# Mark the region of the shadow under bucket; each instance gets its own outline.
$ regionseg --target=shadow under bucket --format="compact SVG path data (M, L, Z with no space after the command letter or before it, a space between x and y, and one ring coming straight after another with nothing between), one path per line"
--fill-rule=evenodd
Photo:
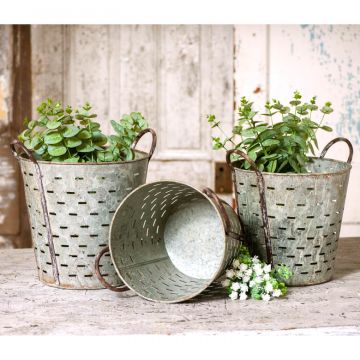
M239 220L232 208L225 202L219 199L210 189L206 189L202 192L188 185L172 181L161 181L141 186L127 196L119 206L114 216L111 226L109 243L111 256L118 274L127 286L143 298L154 301L170 303L185 301L199 294L221 275L237 253L239 247L241 235L241 228ZM105 248L102 253L106 252Z

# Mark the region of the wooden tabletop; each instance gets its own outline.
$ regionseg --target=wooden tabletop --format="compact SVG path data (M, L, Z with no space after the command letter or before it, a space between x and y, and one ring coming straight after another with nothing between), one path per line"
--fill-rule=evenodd
M39 282L36 275L34 255L31 249L0 251L0 335L54 335L63 334L94 335L127 334L170 334L236 332L243 334L255 333L288 334L360 334L360 238L349 238L339 240L335 275L332 281L320 285L294 288L290 288L287 297L268 302L249 300L241 302L228 299L222 292L208 296L203 296L187 303L175 304L160 304L146 301L132 293L114 293L108 290L65 290L49 287Z

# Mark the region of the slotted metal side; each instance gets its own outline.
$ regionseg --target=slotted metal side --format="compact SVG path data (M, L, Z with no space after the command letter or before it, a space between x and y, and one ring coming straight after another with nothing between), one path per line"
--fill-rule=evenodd
M160 181L139 187L126 197L117 210L111 226L110 239L110 247L111 255L118 273L126 285L139 295L149 300L168 303L184 301L192 298L202 292L221 275L236 255L242 238L242 232L239 220L236 214L228 204L218 199L210 189L205 189L204 193L188 185L172 181Z
M100 163L60 163L44 161L37 161L32 153L19 141L13 141L10 145L14 155L19 160L24 183L25 193L38 272L40 280L46 284L61 288L78 289L98 289L104 287L95 274L95 259L99 251L108 245L109 231L112 218L119 203L135 188L145 183L148 165L156 146L156 135L154 131L148 128L139 133L132 146L135 156L134 160L129 161ZM117 275L109 255L105 256L99 265L99 270L104 278L115 287L123 284ZM152 144L149 154L134 149L142 136L147 133L152 133Z
M252 250L263 259L276 264L280 263L285 264L293 270L293 277L288 281L288 285L306 285L322 283L330 280L334 272L335 259L345 202L351 166L352 148L350 143L350 155L347 162L321 158L325 155L327 149L335 142L348 140L340 138L332 141L324 150L320 158L313 158L307 167L308 173L298 174L292 173L278 174L239 169L235 163L230 163L233 171L238 213L243 225L247 241ZM240 156L245 157L241 152Z
M115 163L104 165L66 165L41 162L40 166L51 230L59 275L59 287L70 288L103 288L94 274L94 263L95 257L101 248L107 246L110 223L117 207L124 197L135 188L145 183L148 160L144 154L137 153L140 160L126 163ZM26 198L30 220L32 235L40 280L48 284L57 285L53 273L45 222L42 209L40 189L37 182L35 165L27 159L21 159L21 169L24 181ZM109 257L105 257L101 265L101 271L110 283L120 285L119 279Z

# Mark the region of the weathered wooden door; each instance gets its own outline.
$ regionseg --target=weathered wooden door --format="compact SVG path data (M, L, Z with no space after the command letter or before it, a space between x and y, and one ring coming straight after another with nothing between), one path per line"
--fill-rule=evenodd
M136 25L42 26L33 25L28 27L2 26L0 32L0 159L1 163L0 192L0 246L29 246L30 240L26 232L26 210L23 203L19 173L7 147L9 141L18 131L23 117L32 111L34 116L37 104L49 96L77 107L87 100L93 104L105 131L110 133L109 120L119 118L121 114L131 111L141 111L157 131L159 140L157 150L150 166L148 180L173 179L187 182L196 186L214 186L214 161L224 161L224 154L211 149L210 130L206 122L206 114L214 113L225 122L225 129L230 133L234 106L244 94L259 104L274 96L285 100L294 89L302 90L306 98L318 93L320 102L330 99L334 104L335 111L329 124L336 130L331 134L319 134L321 148L333 136L348 136L355 145L355 154L343 222L342 235L358 235L360 227L359 213L360 195L357 179L360 174L359 123L360 26L240 25L203 26L197 25ZM339 146L329 155L344 158L346 149ZM149 146L144 142L141 146Z
M119 119L120 115L132 111L141 111L158 133L158 147L149 169L149 181L157 179L174 179L188 182L196 186L213 186L213 153L211 149L210 131L206 121L206 113L215 112L228 123L232 122L233 99L233 26L150 26L146 25L126 26L105 26L32 26L33 72L33 107L43 99L50 96L74 105L79 105L86 101L93 103L105 130L111 132L108 119Z

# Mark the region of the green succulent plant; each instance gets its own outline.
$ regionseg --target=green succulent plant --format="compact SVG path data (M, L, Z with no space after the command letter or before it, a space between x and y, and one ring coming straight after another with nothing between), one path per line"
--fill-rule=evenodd
M258 112L253 109L253 103L242 97L238 111L239 118L235 123L231 136L227 135L223 130L220 123L213 114L207 116L208 121L212 128L218 128L225 138L212 137L214 149L238 149L246 153L255 163L260 171L279 173L293 172L300 173L306 172L306 163L310 161L309 153L315 155L314 147L318 148L316 133L318 129L332 132L332 128L323 124L324 116L333 112L330 102L326 102L324 106L319 109L315 96L308 102L301 102L302 95L296 90L288 105L281 104L279 100L274 99L265 103L265 113L260 115L268 117L269 122L257 119ZM312 116L319 110L323 114L319 122L313 121ZM250 163L243 160L239 162L239 168L250 169ZM275 120L275 115L279 117L279 121ZM233 155L235 160L237 155Z
M129 160L134 159L134 153L131 146L139 132L148 127L148 124L141 113L137 112L123 115L119 121L111 120L111 124L117 135L106 135L102 133L100 124L94 120L98 116L91 112L92 107L88 102L79 109L74 110L70 105L63 108L61 102L55 102L51 99L47 99L38 106L37 111L39 115L38 119L30 121L26 118L24 124L26 128L17 138L23 142L26 148L32 151L38 160L58 162L105 162Z

